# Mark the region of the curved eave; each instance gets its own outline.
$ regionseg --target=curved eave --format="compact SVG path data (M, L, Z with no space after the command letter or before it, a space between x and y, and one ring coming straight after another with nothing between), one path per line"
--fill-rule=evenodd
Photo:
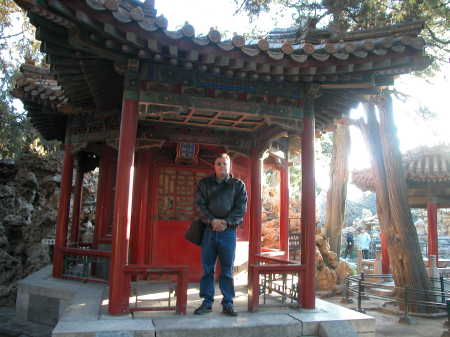
M68 105L69 99L66 95L63 89L54 76L48 69L27 64L21 65L21 72L16 80L15 88L11 91L12 95L22 101L33 125L41 134L46 140L58 140L63 141L65 136L65 128L66 118L63 111Z
M235 36L230 40L222 41L220 32L213 29L205 36L196 36L194 27L187 23L180 29L176 31L167 31L167 20L162 16L156 17L143 5L131 0L115 1L85 0L79 1L55 0L50 2L47 8L29 0L15 0L30 12L66 29L77 27L82 27L87 36L71 36L71 43L83 44L85 51L120 62L125 62L127 58L136 57L158 63L167 63L185 68L211 72L221 76L239 79L251 79L257 81L278 81L326 83L356 83L366 81L370 73L380 78L422 69L428 65L427 59L423 56L424 42L418 35L418 23L405 24L401 27L387 27L375 32L354 32L352 39L336 41L331 40L314 43L302 41L280 43L276 41L262 39L254 43L246 44L243 36Z
M410 151L402 156L402 161L406 176L408 186L428 185L439 184L445 184L450 186L450 146L446 145L439 145L431 148L424 147ZM366 169L362 170L356 170L352 172L352 183L365 192L366 190L374 191L374 178L372 169Z

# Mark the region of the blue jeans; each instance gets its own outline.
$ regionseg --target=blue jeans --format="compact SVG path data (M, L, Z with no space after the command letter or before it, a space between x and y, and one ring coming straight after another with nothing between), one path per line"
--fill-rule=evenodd
M217 232L207 227L204 233L201 248L203 271L203 275L200 281L200 296L203 300L204 305L209 307L213 305L215 292L214 277L214 271L217 259L219 259L221 267L221 273L219 283L223 297L222 302L222 306L232 306L235 295L233 275L233 268L235 256L236 244L236 228L228 229L223 232Z

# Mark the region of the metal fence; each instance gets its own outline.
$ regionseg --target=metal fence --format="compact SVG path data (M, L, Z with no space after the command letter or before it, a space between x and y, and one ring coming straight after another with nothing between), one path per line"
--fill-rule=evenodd
M400 319L400 323L409 323L411 319L409 316L412 310L426 310L431 313L441 312L450 315L447 305L450 300L450 281L441 276L440 278L430 278L431 286L429 290L423 290L410 287L395 287L386 283L392 280L392 276L388 274L379 275L373 274L366 275L363 273L356 275L347 277L345 281L344 300L348 303L353 302L351 296L356 296L357 300L357 310L364 313L363 301L369 299L379 299L388 301L397 305L399 309L403 311L403 315Z

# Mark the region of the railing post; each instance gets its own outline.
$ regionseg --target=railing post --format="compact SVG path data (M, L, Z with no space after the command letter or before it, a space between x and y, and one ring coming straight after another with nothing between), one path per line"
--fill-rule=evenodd
M442 274L440 276L440 283L441 297L442 303L445 303L445 295L444 278Z
M248 286L248 311L251 312L255 312L257 309L259 302L259 274L256 266L254 265L249 265L249 273L252 273L253 277L252 276L251 281Z
M350 303L348 302L349 298L349 281L348 277L346 277L344 285L344 297L341 301L341 303Z
M447 330L442 333L441 337L450 337L450 299L446 301L447 317L447 321L442 325L444 325L444 329L447 328Z
M406 324L411 324L414 322L408 314L409 310L408 295L409 287L406 286L404 289L404 316L399 319L399 323Z
M408 316L408 308L409 310L408 305L408 287L405 287L404 302L404 314L405 320Z
M347 276L345 280L344 293L344 298L342 298L341 303L353 303L353 301L350 297L350 278Z
M187 275L187 271L186 269L182 269L177 272L176 296L176 313L185 315L186 314L187 304L187 292L188 284ZM170 295L170 290L169 292L169 297Z
M364 311L366 310L362 309L362 298L364 291L364 284L363 286L364 278L364 273L361 273L360 276L358 283L358 311L362 313L366 312Z
M353 299L351 297L351 293L350 289L351 285L351 280L348 276L347 281L347 303L353 303Z
M447 314L447 320L446 324L449 329L450 329L450 300L449 298L446 302Z

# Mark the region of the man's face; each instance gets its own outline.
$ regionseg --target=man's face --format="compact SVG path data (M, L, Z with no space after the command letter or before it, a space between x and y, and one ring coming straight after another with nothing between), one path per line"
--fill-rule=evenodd
M220 157L215 160L214 167L216 176L220 178L225 178L230 172L230 162L228 159L221 157Z

